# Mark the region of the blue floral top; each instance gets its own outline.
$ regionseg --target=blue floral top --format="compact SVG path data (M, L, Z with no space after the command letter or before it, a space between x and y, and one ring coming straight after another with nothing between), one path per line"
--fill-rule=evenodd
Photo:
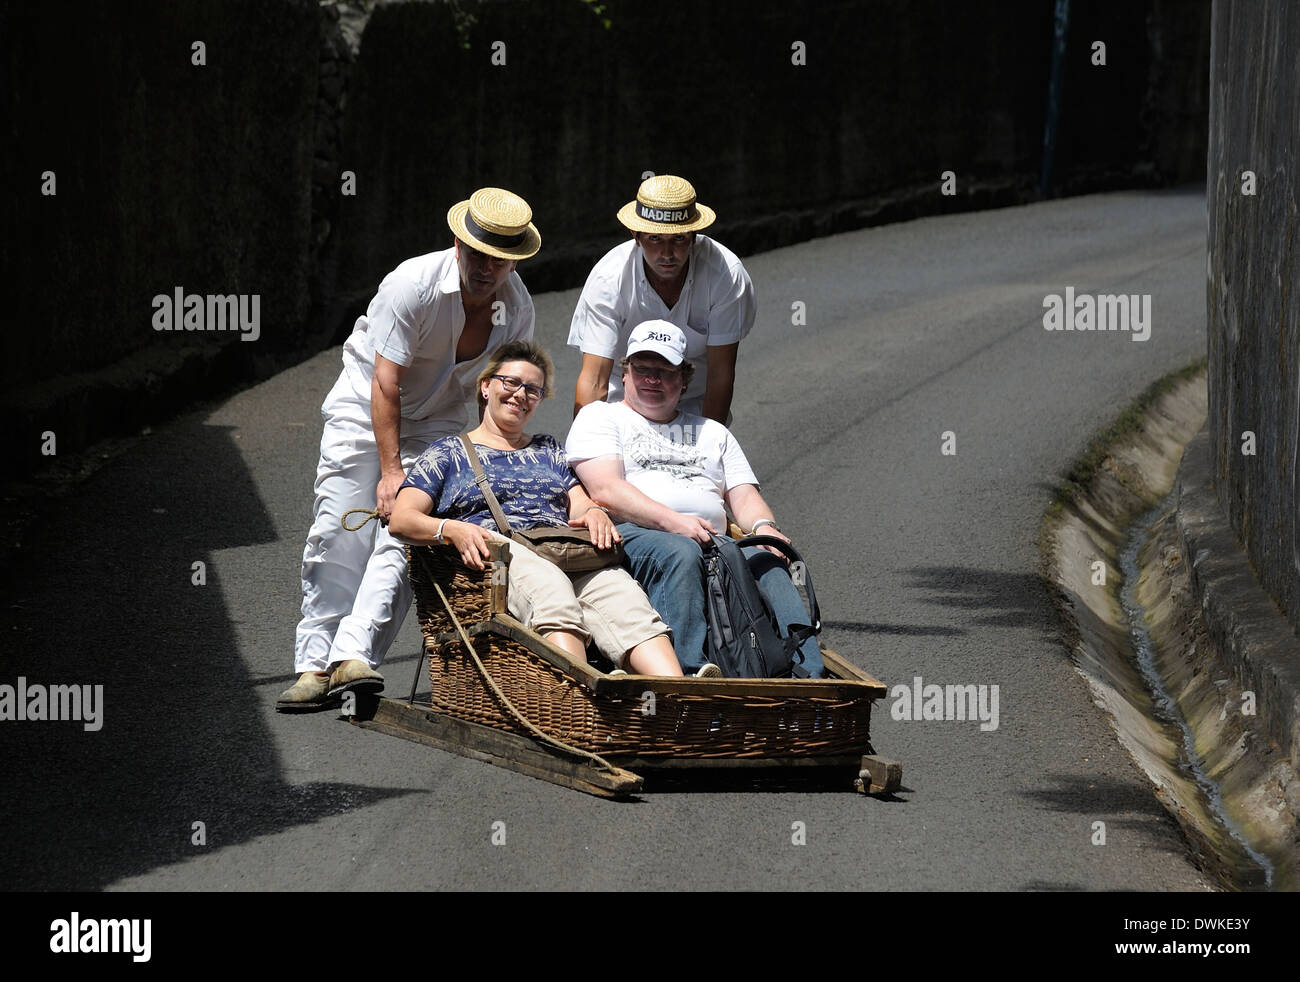
M568 490L579 482L568 466L564 450L551 435L536 435L524 448L510 451L479 445L475 447L493 492L513 529L529 529L541 526L566 526L569 513ZM432 514L440 517L470 522L499 532L485 498L478 487L462 441L458 435L435 441L413 464L402 487L410 486L425 492L433 499Z

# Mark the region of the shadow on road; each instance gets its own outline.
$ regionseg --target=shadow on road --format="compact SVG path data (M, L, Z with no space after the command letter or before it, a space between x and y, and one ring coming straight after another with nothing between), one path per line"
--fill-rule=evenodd
M958 628L869 622L824 620L822 627L856 633L868 633L907 636L958 636L968 633Z
M1023 792L1023 796L1037 802L1049 810L1077 814L1105 823L1108 835L1122 829L1126 836L1142 835L1156 848L1167 848L1170 844L1170 827L1176 824L1148 787L1139 784L1104 778L1095 773L1083 774L1055 774L1048 777L1054 786Z
M913 578L913 586L933 593L926 602L969 612L970 623L977 626L1023 627L1038 627L1048 636L1055 636L1049 594L1040 576L1033 573L1013 573L958 566L913 567L908 572Z
M853 633L924 637L960 637L980 627L1038 627L1046 639L1054 639L1057 634L1048 590L1039 575L1027 573L1011 573L958 566L911 567L906 573L913 579L910 586L929 593L924 602L962 611L961 622L970 627L862 621L824 620L824 627Z
M274 691L257 689L237 639L238 625L284 619L284 601L297 589L296 572L239 564L256 583L232 583L223 553L276 540L276 533L230 430L194 419L176 424L96 474L72 496L48 506L22 549L23 560L4 572L6 605L1 635L8 641L0 683L103 685L102 728L92 732L76 721L4 721L4 754L0 756L0 784L6 789L3 881L9 889L89 890L200 854L410 792L329 782L291 784L265 721ZM207 846L194 844L195 822L202 822Z

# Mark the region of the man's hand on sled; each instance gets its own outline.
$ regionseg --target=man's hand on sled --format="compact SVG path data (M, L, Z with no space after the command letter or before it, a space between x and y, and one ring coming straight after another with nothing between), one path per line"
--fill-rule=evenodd
M485 569L485 559L489 557L488 543L492 541L486 530L475 524L457 521L447 521L443 527L443 538L457 549L465 565L477 570Z
M387 473L382 476L376 489L377 510L381 521L387 522L391 516L396 496L405 478L405 474L399 470L393 473Z
M771 536L782 540L792 545L790 538L778 529L770 525L765 525L758 529L755 535ZM783 563L789 564L789 557L778 549L774 547L766 545L757 547L772 553L780 558Z
M572 527L587 528L591 536L592 543L595 548L602 550L611 548L615 543L623 541L610 516L601 507L593 504L585 513L573 519L569 520L568 524Z

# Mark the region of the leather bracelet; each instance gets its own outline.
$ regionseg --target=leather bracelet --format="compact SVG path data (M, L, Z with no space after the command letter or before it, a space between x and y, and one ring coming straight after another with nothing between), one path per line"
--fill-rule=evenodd
M780 531L774 519L763 518L756 521L747 534L751 536L757 533L758 529L765 526L769 526Z
M600 510L608 516L609 516L609 512L607 508L601 505L592 503L584 512L584 515L592 509L596 509Z
M446 544L446 540L443 536L443 530L446 524L450 520L445 518L441 520L436 533L436 538L439 544Z

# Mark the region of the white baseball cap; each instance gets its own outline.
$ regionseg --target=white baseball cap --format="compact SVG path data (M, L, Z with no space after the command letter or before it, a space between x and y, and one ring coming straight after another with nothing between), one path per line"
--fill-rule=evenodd
M684 333L676 325L664 320L649 320L638 325L630 335L626 354L629 358L636 353L649 351L658 354L674 365L680 365L684 361L686 349L686 339Z

